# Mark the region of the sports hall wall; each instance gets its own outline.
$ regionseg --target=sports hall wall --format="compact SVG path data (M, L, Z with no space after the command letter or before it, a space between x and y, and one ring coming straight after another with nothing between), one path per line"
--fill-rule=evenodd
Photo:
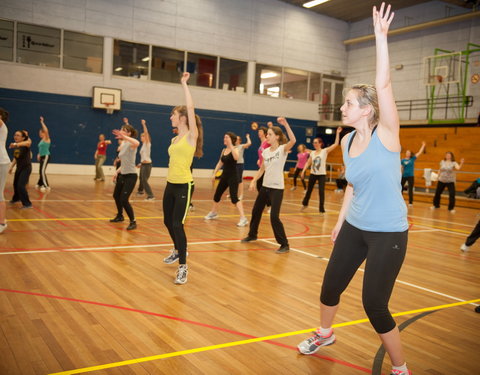
M461 51L466 49L468 43L480 44L480 16L469 20L429 28L422 30L389 37L389 47L392 83L396 100L426 99L423 70L423 57L434 55L435 48L452 51ZM394 11L395 17L392 30L471 12L471 10L440 1L433 1ZM348 46L347 86L360 82L374 82L375 66L375 43L371 41ZM480 109L480 83L472 84L469 78L475 73L480 74L480 53L471 54L469 72L467 76L467 89L466 94L474 97L473 108L468 108L467 117L476 120ZM372 34L371 20L363 20L351 24L349 30L349 39ZM412 120L425 120L425 111L413 112ZM400 113L400 119L408 120L408 113ZM396 70L396 65L402 65L402 69Z

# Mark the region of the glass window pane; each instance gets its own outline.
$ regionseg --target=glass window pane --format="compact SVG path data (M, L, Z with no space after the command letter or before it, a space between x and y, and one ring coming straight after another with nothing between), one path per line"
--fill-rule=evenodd
M217 58L216 56L205 55L193 53L187 53L187 71L191 73L190 81L192 85L214 88L216 87L216 80Z
M247 77L248 63L246 62L221 58L220 61L220 77L219 88L226 90L232 90L242 92L246 92Z
M131 77L142 79L147 79L148 75L149 49L148 45L133 43L118 40L114 40L114 59L113 74L115 75Z
M14 22L8 21L0 20L0 60L4 60L11 61L13 60L13 38Z
M308 100L318 102L322 101L321 100L321 75L318 73L312 73L314 72L310 73L310 84Z
M151 77L152 80L167 82L179 83L184 63L184 52L177 50L159 47L153 47L152 54L153 55Z
M296 99L307 100L308 73L307 71L300 70L288 68L284 68L283 85L282 97L292 99Z
M17 28L17 62L18 62L43 66L60 67L60 30L52 28L26 24L18 23Z
M280 93L281 78L282 74L282 69L281 67L258 64L256 64L255 81L255 93L267 95L273 97L279 97Z
M68 31L64 31L64 47L63 68L98 73L102 73L103 53L103 37L93 36L81 33Z

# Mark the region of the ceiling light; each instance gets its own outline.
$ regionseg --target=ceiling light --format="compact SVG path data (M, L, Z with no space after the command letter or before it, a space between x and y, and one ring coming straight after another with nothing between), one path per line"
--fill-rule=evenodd
M325 130L325 134L333 134L333 130L330 128L326 128Z
M262 79L266 79L276 77L278 74L274 72L265 72L267 73L262 73L261 76Z
M144 62L148 62L150 59L151 58L147 56L147 57L142 58L143 63Z
M123 67L119 67L115 68L115 71L118 72L123 70Z
M312 0L314 1L310 1L303 4L303 7L308 8L310 8L324 3L330 0Z

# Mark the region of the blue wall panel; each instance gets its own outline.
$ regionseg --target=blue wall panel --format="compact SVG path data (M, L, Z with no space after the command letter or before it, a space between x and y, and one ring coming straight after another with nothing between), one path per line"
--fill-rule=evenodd
M84 97L5 89L0 88L0 106L10 112L8 144L12 141L14 130L26 129L32 137L34 144L32 151L36 154L37 150L39 123L39 116L44 116L52 138L52 163L75 164L92 164L99 133L103 133L116 145L112 130L121 126L123 117L127 117L132 125L141 131L140 119L145 119L152 137L152 158L154 167L167 167L168 159L167 149L173 134L169 118L172 107L168 106L122 101L122 110L109 115L103 110L91 108L91 97ZM256 133L250 129L251 122L255 121L261 125L274 119L273 117L250 114L197 109L196 113L201 117L204 127L204 158L195 159L194 166L198 168L213 169L223 146L223 137L226 131L231 131L244 137L248 131L252 139L252 147L245 152L245 169L256 169L256 151L259 146L259 141ZM314 121L288 119L297 137L297 144L306 143L305 128L317 126ZM110 146L107 151L107 164L111 164L115 156L115 147ZM296 159L296 150L289 158ZM294 166L288 163L287 167Z

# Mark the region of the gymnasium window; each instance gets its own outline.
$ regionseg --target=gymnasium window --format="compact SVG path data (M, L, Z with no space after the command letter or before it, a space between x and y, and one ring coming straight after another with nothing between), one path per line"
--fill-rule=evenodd
M117 40L114 40L114 50L113 73L114 75L130 77L141 79L148 79L149 59L150 61L149 50L149 46L147 45Z
M59 29L20 23L17 23L17 62L21 63L60 68L60 49L61 33Z
M255 93L266 95L273 97L280 97L281 84L282 80L282 68L277 66L264 65L260 64L256 64L255 79Z
M294 99L307 100L307 92L308 86L309 72L301 70L288 68L284 68L283 79L283 84L281 94L282 98Z
M103 37L93 36L81 33L68 31L64 31L64 43L63 68L68 69L91 72L98 73L102 73L103 55Z
M228 59L224 58L220 58L219 88L225 90L229 90L241 92L246 92L247 78L248 63L247 62Z
M0 20L0 60L13 61L13 44L14 22L9 21Z
M184 63L184 51L177 50L153 46L152 52L151 75L151 79L153 80L166 82L179 83L183 71Z
M191 75L190 81L192 85L197 86L213 88L216 88L217 64L218 57L216 56L207 55L192 53L187 53L187 60L186 69Z
M321 100L321 74L311 72L310 75L310 82L309 87L308 100L311 101L320 102Z

